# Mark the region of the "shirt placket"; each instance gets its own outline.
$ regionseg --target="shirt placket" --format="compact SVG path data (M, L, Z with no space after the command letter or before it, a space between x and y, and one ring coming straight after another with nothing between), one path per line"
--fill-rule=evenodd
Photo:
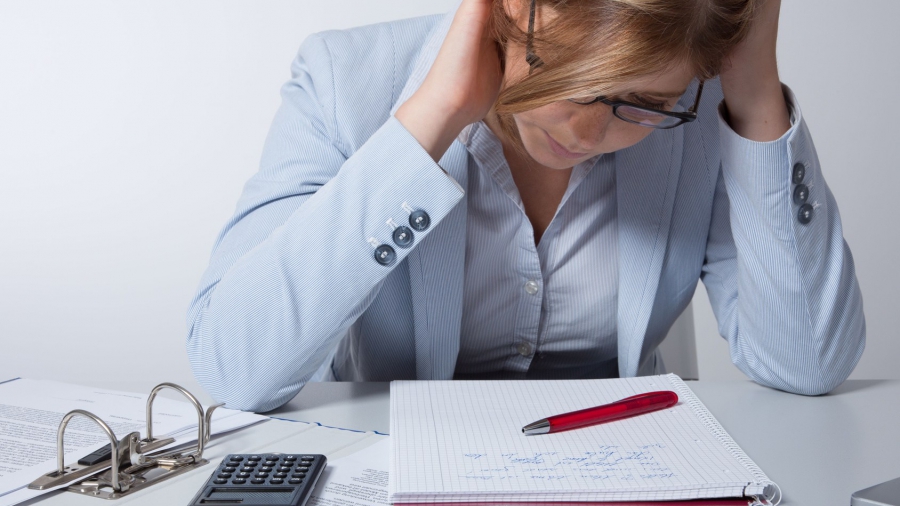
M515 330L511 347L508 369L522 373L528 371L537 348L544 291L544 285L539 255L535 244L533 231L528 220L524 219L517 235L518 249L516 268L520 278Z

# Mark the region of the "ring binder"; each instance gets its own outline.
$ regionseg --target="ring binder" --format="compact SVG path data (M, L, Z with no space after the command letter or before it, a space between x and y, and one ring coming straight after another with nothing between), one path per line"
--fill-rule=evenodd
M68 484L68 491L105 499L117 499L209 463L202 457L204 448L210 438L212 413L224 404L213 405L205 411L197 398L184 388L173 383L161 383L152 390L146 405L147 437L141 440L139 432L131 432L119 440L107 423L89 411L78 409L70 411L61 420L57 435L57 469L38 478L27 487L33 490L44 490ZM156 451L174 442L173 438L158 439L153 437L152 422L152 407L157 394L164 389L172 389L186 397L197 410L198 420L198 434L197 445L193 448ZM73 464L66 467L64 460L64 441L65 431L70 421L78 415L97 423L110 439L110 457L92 465Z

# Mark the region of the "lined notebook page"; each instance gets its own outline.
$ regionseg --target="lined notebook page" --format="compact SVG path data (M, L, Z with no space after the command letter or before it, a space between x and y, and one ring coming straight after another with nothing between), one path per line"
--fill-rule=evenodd
M498 501L593 501L666 500L761 495L770 481L731 439L679 377L672 375L601 380L492 381L396 381L391 383L391 454L390 495L391 502ZM604 404L640 393L658 390L674 390L681 398L673 408L614 422L555 434L524 436L522 426L548 416Z

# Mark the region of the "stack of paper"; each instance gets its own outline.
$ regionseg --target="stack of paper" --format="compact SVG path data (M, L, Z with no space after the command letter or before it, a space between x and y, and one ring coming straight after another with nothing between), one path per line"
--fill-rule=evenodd
M139 394L86 387L51 381L17 379L0 384L0 506L13 505L46 492L27 490L27 485L40 476L56 469L56 439L59 423L66 413L74 409L84 409L98 416L109 424L118 439L133 431L141 432L141 438L146 437L146 403L149 393ZM183 401L176 401L158 396L154 401L153 418L154 437L174 437L177 441L172 445L183 445L197 440L197 413L193 405ZM75 417L70 421L65 436L65 459L67 464L110 443L108 437L93 421L83 417ZM219 407L213 414L211 426L213 435L237 429L267 419L263 416Z

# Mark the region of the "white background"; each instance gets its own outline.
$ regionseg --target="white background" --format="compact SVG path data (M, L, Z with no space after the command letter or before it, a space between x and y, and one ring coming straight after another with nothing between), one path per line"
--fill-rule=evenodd
M311 32L446 11L454 0L333 0L325 4L309 1L90 1L4 0L0 3L0 380L15 376L145 388L164 380L194 385L184 350L186 309L208 260L215 235L230 216L244 182L256 171L265 134L279 102L279 86L289 78L289 65L303 39ZM779 54L782 79L794 89L813 134L826 178L838 201L864 295L869 344L853 378L900 378L895 362L900 356L900 270L894 266L900 244L895 206L900 176L894 152L900 115L900 60L895 53L900 44L900 3L889 0L854 2L786 0L783 7ZM700 379L744 378L729 361L727 343L720 338L701 284L694 305Z

